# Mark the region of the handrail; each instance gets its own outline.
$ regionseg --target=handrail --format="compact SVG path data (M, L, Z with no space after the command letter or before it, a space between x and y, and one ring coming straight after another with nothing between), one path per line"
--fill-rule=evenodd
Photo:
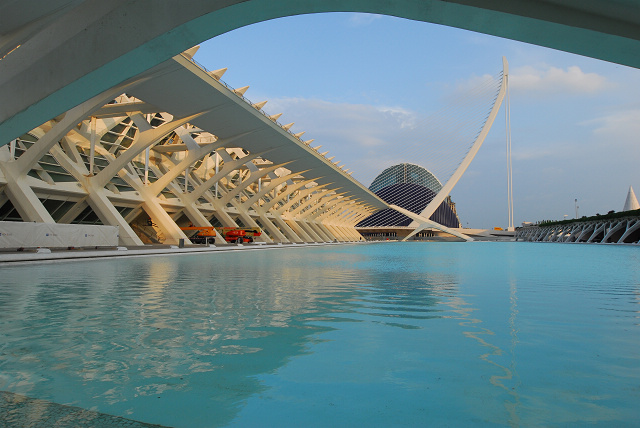
M342 168L345 166L339 167L335 164L334 164L323 155L304 142L300 137L295 135L290 129L285 129L279 121L270 117L265 111L256 108L261 114L279 126L284 131L288 133L292 137L296 139L323 158L326 163L346 178L354 181L359 184L360 183L351 176L351 173L347 173ZM220 78L214 77L215 80L219 82L225 87L251 106L255 108L253 103L248 98L241 94L237 93L233 87ZM211 76L210 71L202 64L201 64L191 57L181 53L182 56L204 71Z
M255 108L253 102L243 95L235 91L233 87L220 78L214 78L229 90L253 107ZM289 134L304 144L304 142L301 138L297 136L290 130L284 129L282 124L277 120L272 118L265 112L261 109L255 109L266 117L275 123L281 128ZM190 61L207 73L211 72L202 64L198 62L194 59L188 56L183 53L181 53L182 56Z

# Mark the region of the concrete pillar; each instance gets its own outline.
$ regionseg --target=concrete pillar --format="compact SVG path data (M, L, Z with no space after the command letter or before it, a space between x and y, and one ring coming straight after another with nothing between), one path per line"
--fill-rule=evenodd
M325 234L319 231L308 222L303 220L301 221L289 220L296 223L307 232L308 235L312 237L314 241L319 242L330 242L333 240Z
M87 202L98 216L103 223L107 225L115 225L119 226L119 240L121 245L135 245L133 246L143 245L143 243L113 205L106 195L106 190L102 188L92 188L87 198Z
M24 221L29 222L56 223L28 184L26 177L18 176L13 175L7 165L3 165L2 170L7 180L4 191L13 205Z

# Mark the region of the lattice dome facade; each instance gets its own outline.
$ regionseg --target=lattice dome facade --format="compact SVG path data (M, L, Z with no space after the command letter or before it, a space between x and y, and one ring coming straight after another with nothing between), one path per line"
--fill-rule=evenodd
M418 165L407 163L395 165L386 169L375 178L369 188L373 192L375 193L384 188L399 183L411 183L425 187L437 194L441 190L442 185L438 179L428 170Z
M415 213L420 214L442 188L442 184L430 171L418 165L407 163L402 163L386 169L374 179L369 189L388 204L395 205ZM377 212L358 223L355 227L381 227L408 226L413 222L410 218L403 214L392 209L386 209ZM430 219L449 228L460 228L460 222L455 208L455 204L449 196L434 212Z

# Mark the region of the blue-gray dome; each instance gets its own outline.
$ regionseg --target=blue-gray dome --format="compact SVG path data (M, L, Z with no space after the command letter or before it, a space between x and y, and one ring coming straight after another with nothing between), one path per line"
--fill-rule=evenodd
M418 165L406 163L402 163L386 169L374 179L369 189L387 203L398 206L418 214L431 202L442 188L440 181L428 170ZM413 221L408 217L392 209L385 209L375 213L358 223L355 227L381 227L408 226ZM456 228L461 226L455 210L455 205L448 196L429 218L434 221L447 227Z
M403 163L389 167L386 169L374 179L369 188L372 192L376 193L380 190L393 184L404 183L416 184L429 189L436 194L441 190L442 185L438 179L428 170L418 165L407 163Z

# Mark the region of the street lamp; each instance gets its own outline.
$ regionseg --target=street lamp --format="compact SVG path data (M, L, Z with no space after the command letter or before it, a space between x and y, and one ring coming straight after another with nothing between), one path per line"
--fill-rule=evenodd
M577 204L577 199L575 199L575 219L578 219L578 208L579 208Z

